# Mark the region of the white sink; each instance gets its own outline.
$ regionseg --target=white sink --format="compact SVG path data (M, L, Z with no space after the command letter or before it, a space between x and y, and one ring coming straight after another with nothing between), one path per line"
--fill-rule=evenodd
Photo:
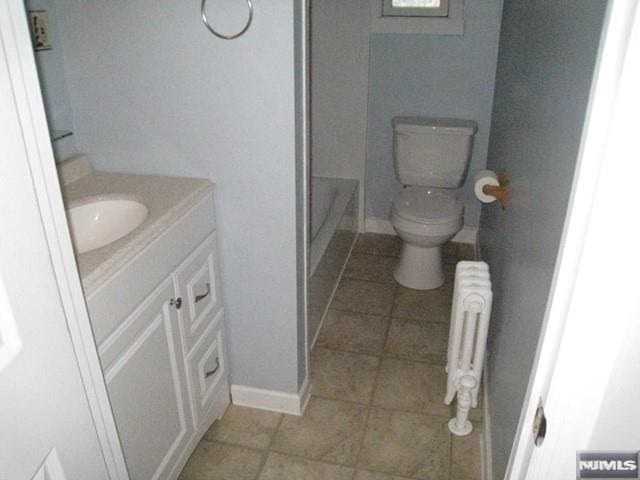
M142 224L147 217L149 212L147 207L143 204L134 200L122 199L104 199L89 202L69 208L66 212L72 238L76 253L80 254L94 250L120 239Z

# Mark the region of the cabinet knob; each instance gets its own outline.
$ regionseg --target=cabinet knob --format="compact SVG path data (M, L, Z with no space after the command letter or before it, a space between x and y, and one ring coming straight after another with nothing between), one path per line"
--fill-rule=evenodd
M171 306L175 306L175 308L179 310L181 308L182 304L182 299L183 298L179 297L176 299L171 299L169 303L170 303Z

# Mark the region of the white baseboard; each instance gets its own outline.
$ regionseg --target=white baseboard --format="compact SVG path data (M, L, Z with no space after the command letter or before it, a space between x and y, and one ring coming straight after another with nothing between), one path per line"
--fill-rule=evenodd
M375 233L393 235L397 235L389 219L375 217L367 217L365 220L365 231L369 233ZM469 226L465 225L452 240L452 242L470 244L476 246L478 234L478 226Z
M240 385L231 385L231 391L232 403L235 405L301 416L303 414L311 394L311 385L307 378L297 394L285 392L263 389Z
M484 385L483 392L483 417L484 423L481 454L482 473L481 480L493 480L493 476L491 458L491 453L490 412L489 405L486 358L483 370L483 381Z

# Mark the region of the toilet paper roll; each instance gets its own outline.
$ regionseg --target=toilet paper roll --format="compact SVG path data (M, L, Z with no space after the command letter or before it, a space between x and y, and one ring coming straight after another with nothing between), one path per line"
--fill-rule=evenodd
M479 171L475 176L474 183L474 191L476 196L481 202L486 203L490 203L496 200L496 197L487 195L483 192L483 187L487 185L495 186L499 186L499 183L497 175L495 172L488 170Z

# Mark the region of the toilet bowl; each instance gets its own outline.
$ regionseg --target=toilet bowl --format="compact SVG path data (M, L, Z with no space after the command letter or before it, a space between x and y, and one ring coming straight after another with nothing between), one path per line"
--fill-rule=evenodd
M462 229L464 207L462 202L451 194L441 190L423 187L408 187L397 194L392 202L391 223L403 242L400 259L393 276L398 282L406 287L423 290L436 288L442 285L445 279L442 266L441 246L456 235Z
M395 117L392 122L393 132L393 159L396 178L405 188L395 196L392 204L391 223L403 241L400 259L394 273L395 280L406 287L423 290L436 288L445 283L441 255L441 245L452 238L463 226L463 203L455 197L452 190L462 187L468 171L474 136L478 127L475 121L449 118L415 117Z

